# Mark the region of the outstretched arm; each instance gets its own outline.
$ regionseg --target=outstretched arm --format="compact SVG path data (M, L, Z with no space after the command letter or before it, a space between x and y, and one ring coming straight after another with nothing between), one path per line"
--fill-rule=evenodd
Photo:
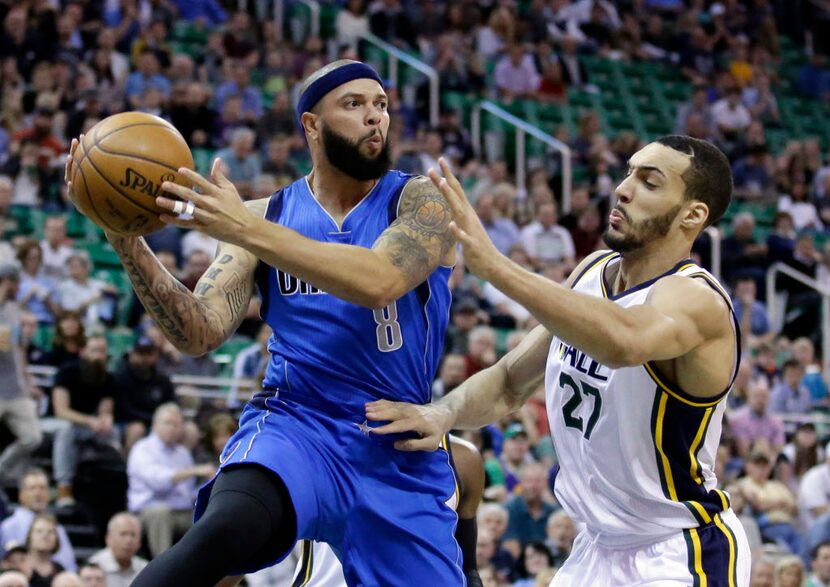
M172 183L164 183L162 188L184 199L193 201L196 207L193 220L179 220L163 216L165 221L181 226L200 230L220 240L232 243L250 252L262 261L312 285L321 290L356 304L372 308L383 308L425 280L434 269L448 257L455 241L449 230L450 210L444 196L427 178L413 178L405 187L401 196L398 218L380 236L372 248L321 242L307 238L290 229L250 214L245 214L235 188L215 163L210 181L185 168L178 171L201 189L201 194ZM157 198L158 205L172 210L175 202L165 198Z

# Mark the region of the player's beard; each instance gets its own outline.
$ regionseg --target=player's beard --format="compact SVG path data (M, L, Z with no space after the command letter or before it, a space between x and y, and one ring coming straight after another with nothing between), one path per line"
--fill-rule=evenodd
M625 211L619 208L615 209L624 217L628 230L623 235L612 231L612 226L608 226L602 236L604 242L611 250L622 253L626 253L638 250L653 241L666 236L671 228L673 222L683 205L679 204L665 214L633 223Z
M359 181L365 181L377 179L384 175L391 167L391 152L388 138L385 142L376 157L369 158L360 152L361 143L376 133L367 136L355 142L323 125L322 132L322 141L327 159L333 166L345 174Z

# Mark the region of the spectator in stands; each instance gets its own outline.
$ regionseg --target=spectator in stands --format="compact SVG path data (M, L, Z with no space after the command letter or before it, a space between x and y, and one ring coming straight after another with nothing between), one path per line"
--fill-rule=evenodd
M797 360L805 370L805 374L801 384L805 386L810 392L811 399L815 405L823 405L827 404L828 394L827 386L822 377L821 372L821 368L815 357L815 347L813 343L809 338L803 337L793 340L792 349L793 358Z
M567 513L563 510L558 510L549 516L546 526L547 537L545 543L549 549L553 556L554 566L558 567L562 565L570 554L572 549L574 540L577 534L577 529L573 521Z
M548 265L562 263L569 267L573 267L576 253L572 237L565 228L557 224L558 216L556 204L551 202L543 205L538 209L535 221L524 228L520 234L520 240L526 251L537 265Z
M170 81L159 72L161 68L157 55L152 48L146 47L141 51L137 61L137 70L129 75L126 81L125 93L130 104L134 108L140 106L139 98L144 95L148 88L154 88L160 91L166 100L170 96L172 88Z
M76 312L64 312L57 315L52 347L45 360L46 364L59 367L65 363L77 360L81 350L86 344L85 330L80 315Z
M230 147L217 151L216 155L226 167L226 175L234 183L242 197L250 197L253 181L261 171L262 165L259 154L254 149L256 136L253 130L246 127L242 127L232 131Z
M489 563L493 565L500 576L506 579L514 574L515 558L508 551L503 548L502 539L507 529L509 521L509 514L506 508L498 503L483 503L480 507L477 515L478 529L488 532L494 543L494 552L489 558Z
M714 120L708 100L708 88L704 85L695 85L691 99L687 102L683 103L678 106L675 122L674 131L677 134L683 134L687 126L688 118L693 114L697 114L702 118L703 124L711 129L714 128Z
M172 4L176 7L178 18L197 25L202 25L210 27L215 27L221 25L227 20L227 16L220 3L216 0L172 0Z
M756 298L756 283L753 278L746 276L740 276L736 282L733 294L733 307L737 318L741 326L742 342L746 348L755 349L758 345L771 342L775 335L771 330L765 305Z
M497 361L495 335L495 331L489 326L481 325L474 328L469 332L467 353L465 354L466 372L466 377L469 377L481 370L493 365Z
M773 186L772 177L772 163L768 155L768 149L766 145L755 145L747 148L745 156L737 160L733 167L733 176L735 188L735 196L750 199L756 199L772 195Z
M723 137L729 141L734 142L739 138L739 133L745 130L749 125L752 119L749 110L745 107L741 101L741 96L739 88L730 88L725 97L715 102L712 106L712 113L716 126Z
M0 572L0 587L30 587L30 585L26 574L16 570L4 570Z
M244 120L251 122L256 121L264 112L261 93L259 89L251 85L250 70L241 58L231 62L230 69L232 78L216 88L215 103L217 110L222 110L227 99L231 96L238 96L241 101L241 113Z
M51 587L86 587L80 576L74 572L64 571L57 574L52 580Z
M26 471L20 480L19 485L18 505L11 516L5 519L0 526L0 546L13 542L24 544L29 533L36 516L45 512L49 504L49 478L43 470L34 468ZM58 524L57 529L59 547L53 559L61 564L64 569L73 570L77 568L74 552L66 530Z
M805 580L805 571L804 564L797 556L792 555L782 557L777 561L775 571L776 583L776 587L803 587Z
M257 50L258 42L256 35L256 30L252 25L249 14L243 10L239 10L231 16L231 20L222 40L226 56L235 61L235 67L246 69L256 63L254 54Z
M115 305L118 293L114 286L97 279L90 278L91 262L87 251L75 250L69 257L67 261L69 276L57 284L54 296L54 301L56 312L77 312L83 317L84 324L88 327L100 321L110 324L115 318Z
M503 485L508 495L513 494L519 486L521 471L525 465L535 462L530 452L530 442L528 432L521 423L513 423L508 426L503 435L503 444L501 453L497 459L486 459L485 468L492 486Z
M794 525L797 520L798 510L796 498L788 487L778 480L770 479L772 464L769 454L764 450L754 449L748 458L745 465L747 476L737 481L747 502L755 512L763 537L768 540L777 541L787 546L792 553L801 552L801 539Z
M498 250L503 254L507 254L511 248L519 240L519 231L514 221L510 218L506 218L497 214L495 207L495 199L493 195L485 193L478 200L476 204L476 211L488 235Z
M791 258L793 254L795 245L796 233L791 215L787 212L777 212L773 220L773 225L771 233L767 236L768 259L770 263L781 262L785 261Z
M556 509L546 495L547 472L543 466L535 463L528 463L523 466L520 473L521 485L521 493L508 502L507 506L509 517L508 527L504 536L504 548L516 558L520 555L523 546L532 541L544 541L546 537L546 527L547 519Z
M819 544L815 547L811 554L811 565L812 573L805 587L825 587L830 584L830 541Z
M35 109L32 127L18 131L12 137L13 142L23 143L28 141L33 143L37 148L37 166L42 172L61 164L56 160L64 151L65 147L61 141L54 135L53 130L55 111L54 107L42 105Z
M58 491L58 507L71 505L74 501L72 488L79 446L84 443L98 441L120 448L117 432L114 427L113 378L107 371L107 339L102 335L93 335L88 338L78 361L64 364L57 372L52 393L52 401L55 417L62 425L56 430L53 445L53 461Z
M773 454L778 455L785 443L785 434L784 425L779 416L771 412L768 408L770 397L769 384L766 377L753 377L747 390L747 404L727 415L730 427L737 446L739 456L746 458L755 442L762 439L768 443Z
M291 104L290 96L288 92L284 91L276 94L268 111L257 121L256 126L257 134L260 140L266 140L271 137L282 135L290 137L297 134L297 120Z
M219 412L212 415L208 420L204 443L206 445L207 453L204 458L198 459L194 456L194 460L205 462L219 463L228 440L238 430L237 420L225 412Z
M708 78L716 70L716 57L712 48L712 41L701 26L694 26L687 41L680 52L680 64L682 74L692 82L699 85L708 85Z
M801 414L806 415L810 413L812 408L812 400L809 390L801 384L804 376L804 367L796 359L790 359L785 362L782 368L782 381L774 387L771 394L770 409L774 412L780 414Z
M187 261L181 276L181 281L183 285L192 291L196 286L199 280L208 268L214 256L214 252L208 253L201 248L195 248L186 255ZM194 231L188 234L192 234L198 231Z
M127 512L121 512L112 517L108 523L105 539L106 547L98 551L89 558L88 562L96 565L98 572L105 577L105 587L128 587L141 570L147 565L147 561L136 555L141 547L142 527L139 518ZM85 566L80 571L83 579Z
M3 263L0 267L0 415L14 439L0 454L0 474L6 482L14 482L25 465L30 454L40 445L42 437L36 411L34 398L40 397L40 393L27 369L26 357L20 345L19 334L21 316L19 307L16 300L19 282L19 271L16 265Z
M179 103L173 105L170 110L170 120L182 134L190 145L197 147L205 147L210 146L210 138L215 129L217 117L217 111L209 106L209 93L204 83L193 81L187 84L183 100Z
M791 215L796 230L812 230L819 231L823 230L824 226L815 204L808 200L808 186L806 182L800 180L792 182L789 194L783 194L779 196L778 205L778 211L787 212Z
M806 530L803 554L810 552L818 545L826 541L830 541L830 457L809 469L803 476L799 485L799 505L801 512L801 518Z
M156 409L161 405L175 400L174 388L169 378L158 373L156 366L159 358L159 350L148 337L138 337L127 356L123 358L114 375L115 403L115 422L124 428L124 438L123 442L125 454L129 454L131 448L135 441L144 436L150 425Z
M524 47L518 43L513 43L508 49L507 53L497 62L494 75L496 87L505 101L509 102L517 98L532 98L536 95L542 78L536 68L532 55L526 53Z
M20 327L20 346L29 365L40 365L46 362L47 356L47 350L37 342L38 324L36 316L30 312L24 311L21 312Z
M439 169L438 159L443 155L443 143L440 131L436 128L431 127L425 129L420 135L420 144L418 156L419 164L416 172L423 174L427 173L429 169Z
M574 244L575 254L575 262L579 261L592 252L596 250L600 241L603 228L599 210L596 205L591 204L580 214L576 227L570 230L571 237Z
M362 34L369 32L369 20L366 14L366 9L364 0L349 0L346 4L344 9L338 12L335 20L336 42L339 47L347 46L356 49Z
M369 6L369 20L371 32L386 41L402 48L411 48L415 46L416 36L415 27L403 6L400 0L382 0Z
M152 432L149 436L136 442L130 453L128 461L128 474L129 480L128 503L129 510L139 516L147 530L148 544L153 557L157 556L173 545L176 534L181 535L192 525L192 505L195 501L198 478L208 479L215 474L216 464L195 465L189 451L180 443L183 421L180 409L175 403L164 403L154 412Z
M734 281L738 275L747 275L753 277L757 283L763 284L765 279L767 246L763 243L759 243L753 235L755 228L755 220L752 214L748 212L743 212L735 215L732 222L733 234L723 239L722 244L723 274L724 280L728 282Z
M43 273L45 277L56 282L68 276L67 263L74 250L67 244L66 223L66 216L49 216L44 225L44 238L40 243L43 254Z
M785 446L782 453L793 465L795 475L800 481L808 470L823 462L825 457L825 452L823 447L819 444L815 426L812 421L801 422L797 427L791 441Z
M31 587L49 587L52 583L52 579L65 568L55 559L60 547L60 540L58 536L58 521L51 513L43 512L35 515L26 538L25 544L30 562L33 570L30 582Z
M109 587L108 585L107 578L103 570L95 563L88 562L81 566L78 573L84 587ZM112 585L116 585L116 583L112 581Z
M470 332L481 322L480 309L478 303L470 296L459 296L455 293L453 297L457 300L452 310L451 319L451 323L448 328L445 345L447 353L461 354L465 355L468 349Z
M780 120L780 113L777 100L771 89L770 78L768 74L762 70L755 72L753 84L743 89L742 98L744 105L748 108L753 120L759 120L765 124L770 125L777 124Z
M466 379L466 363L464 355L454 354L445 354L442 360L438 376L432 384L432 396L434 400L438 399L449 393L459 385Z
M218 244L217 240L197 230L189 230L181 240L182 257L190 262L190 257L194 252L199 251L206 255L208 260L202 271L206 270L208 266L215 256Z
M261 172L267 174L271 174L279 186L287 185L299 178L301 174L297 168L290 160L290 137L283 135L278 135L267 141L266 158L262 166ZM261 196L264 194L256 194L256 196Z

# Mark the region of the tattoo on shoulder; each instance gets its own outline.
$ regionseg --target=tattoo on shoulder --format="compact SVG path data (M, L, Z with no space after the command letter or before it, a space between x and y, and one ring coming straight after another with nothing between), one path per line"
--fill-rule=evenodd
M386 249L393 264L399 268L410 280L413 286L424 279L435 264L445 257L455 242L449 228L452 216L449 206L444 197L428 178L412 179L405 187L399 206L398 217L390 227L381 237L378 243Z
M428 178L420 178L411 181L404 189L401 199L397 223L412 230L419 236L440 241L442 254L447 251L454 241L448 228L452 218L451 210L445 198Z

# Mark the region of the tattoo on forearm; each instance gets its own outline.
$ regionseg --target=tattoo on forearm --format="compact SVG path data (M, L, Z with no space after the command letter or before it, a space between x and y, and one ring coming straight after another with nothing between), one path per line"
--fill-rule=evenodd
M402 271L412 286L416 285L425 279L432 267L445 257L455 242L449 227L452 217L451 211L445 198L428 178L420 178L411 181L404 189L400 202L398 218L380 238L378 244L387 250L394 265Z
M165 334L173 343L180 347L194 346L199 349L215 346L217 333L222 333L222 322L219 316L198 299L183 285L168 273L159 270L161 265L143 241L116 241L112 244L119 254L139 298L147 311L151 314Z
M228 282L222 287L229 310L232 316L240 316L247 305L250 295L249 284L238 275L238 273L233 273Z

